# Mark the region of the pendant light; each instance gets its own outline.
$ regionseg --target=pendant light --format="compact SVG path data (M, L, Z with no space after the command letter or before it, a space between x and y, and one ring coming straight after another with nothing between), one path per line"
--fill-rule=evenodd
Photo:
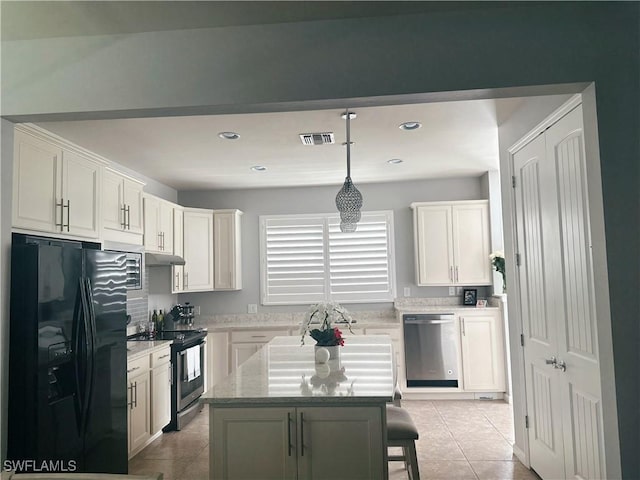
M350 122L351 118L355 118L356 114L348 111L343 116L346 121L346 137L347 159L347 174L344 183L342 187L336 196L336 205L341 217L340 228L342 232L352 232L356 231L357 223L361 218L361 214L360 209L362 208L363 200L362 195L352 182L350 175Z

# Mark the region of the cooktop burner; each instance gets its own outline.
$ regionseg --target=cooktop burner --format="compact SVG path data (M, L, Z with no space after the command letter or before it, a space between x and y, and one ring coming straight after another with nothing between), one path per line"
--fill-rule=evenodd
M198 338L203 338L206 336L206 332L202 329L196 329L194 330L166 330L159 332L157 332L153 338L148 335L148 333L140 333L128 338L128 341L138 341L161 340L173 340L175 344Z

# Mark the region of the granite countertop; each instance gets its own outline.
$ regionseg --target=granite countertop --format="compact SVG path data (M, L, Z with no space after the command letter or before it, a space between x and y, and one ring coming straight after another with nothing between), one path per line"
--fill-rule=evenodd
M326 364L315 364L315 346L310 344L300 346L299 337L276 337L245 362L234 372L204 394L199 401L217 406L275 404L315 405L388 402L393 398L394 378L391 338L383 335L362 335L349 338L345 346L339 348L339 360L331 360Z
M172 341L170 340L157 340L153 341L127 341L127 359L131 360L141 356L150 354L154 351L159 350L166 347L171 345Z

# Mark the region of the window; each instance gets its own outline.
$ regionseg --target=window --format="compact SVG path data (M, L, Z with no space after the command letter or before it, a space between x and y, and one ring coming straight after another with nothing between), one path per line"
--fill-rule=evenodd
M391 302L395 297L395 271L393 245L393 211L364 212L355 233L342 233L339 228L340 218L337 214L260 216L261 248L261 283L262 305L289 304L309 304L330 300L344 303Z

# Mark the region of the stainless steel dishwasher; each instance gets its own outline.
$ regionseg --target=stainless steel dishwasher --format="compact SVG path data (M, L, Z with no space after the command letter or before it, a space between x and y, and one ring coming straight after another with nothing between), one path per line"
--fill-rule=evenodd
M405 358L407 387L458 387L458 344L455 323L455 315L451 313L432 313L428 314L403 314L405 350Z

